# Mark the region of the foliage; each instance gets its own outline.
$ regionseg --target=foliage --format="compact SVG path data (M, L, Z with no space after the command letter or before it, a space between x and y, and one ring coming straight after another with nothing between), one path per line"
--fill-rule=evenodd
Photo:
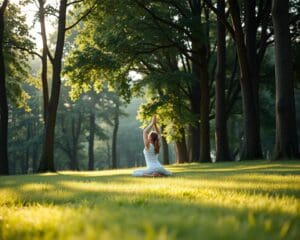
M23 173L32 172L36 170L34 165L39 155L41 148L41 143L43 124L41 104L40 100L41 98L39 91L34 87L23 84L22 88L32 97L27 101L28 108L32 109L29 112L22 108L18 108L12 105L10 107L10 112L8 137L8 141L9 145L8 150L10 162L10 168L12 174L18 174ZM26 167L26 163L27 153L31 155L31 157L28 156L28 162L29 166ZM32 158L36 158L35 160Z
M85 25L78 30L78 35L74 43L75 47L74 50L71 50L65 64L64 71L66 79L66 85L70 86L71 90L70 94L72 99L77 99L82 94L92 89L97 92L101 92L102 88L109 83L109 90L117 92L121 95L128 101L130 97L130 95L127 75L129 70L127 66L120 63L113 53L107 51L100 46L93 40L96 36L95 30L88 21Z
M164 127L163 133L169 143L182 137L182 127L186 128L185 132L189 135L188 129L200 119L191 112L192 105L191 92L196 78L193 72L191 39L195 37L200 41L209 44L208 68L210 76L210 120L214 119L216 52L215 44L216 32L216 15L204 6L201 17L202 24L193 15L188 1L115 0L111 1L97 1L96 9L74 28L66 33L66 43L64 49L62 87L59 110L57 118L59 123L62 117L66 119L68 129L65 133L59 124L56 129L56 141L65 145L71 142L70 125L71 119L81 113L84 117L78 150L82 169L86 168L89 115L92 110L96 113L95 165L102 169L108 167L111 135L113 124L114 107L117 101L128 102L132 97L142 97L137 117L143 128L154 113L158 114L160 125ZM15 173L21 173L27 150L40 149L42 130L41 93L32 87L41 88L37 64L30 61L24 49L31 51L33 47L24 18L20 13L21 6L10 4L7 13L7 29L5 43L5 58L8 72L7 87L10 100L10 108L12 115L9 130L9 147L12 169L16 169ZM274 50L272 44L267 50L261 67L259 89L262 144L265 154L273 148L275 132ZM227 34L226 43L227 47L226 58L226 102L228 106L232 95L237 91L229 116L229 139L231 150L238 150L243 142L242 109L238 75L239 71L237 66L236 76L232 74L236 58L235 42ZM119 140L117 144L121 167L143 164L141 131L135 117L138 108L134 98L133 104L129 105L129 118L123 118L120 122ZM299 33L296 26L299 7L295 1L290 1L291 25L294 65L295 86L299 89ZM85 0L84 4L80 1L71 1L76 4L69 8L67 19L67 27L75 22L85 10L94 4L94 0ZM56 144L56 160L60 170L68 167L66 156L59 149ZM57 12L54 2L46 1L46 17L52 19ZM57 33L48 32L50 52L54 55L53 50ZM38 124L28 140L27 127L31 121ZM211 140L214 140L215 125L211 120ZM299 109L299 91L296 91L296 110ZM129 73L137 73L139 77L136 81ZM272 27L268 25L268 35L272 36ZM257 34L257 41L261 36L261 26ZM29 64L33 76L28 76ZM206 10L210 19L204 19ZM124 110L120 110L120 117L124 116ZM239 1L242 10L245 2ZM52 75L49 67L48 78ZM70 97L66 95L70 88ZM34 2L31 0L24 0L24 2ZM24 108L16 110L15 106ZM29 156L32 163L33 156Z
M133 94L142 95L146 85L147 87L147 97L149 100L145 105L140 108L139 119L143 121L154 113L161 112L161 121L165 126L165 133L169 141L182 137L180 134L180 129L183 125L192 124L195 120L195 116L189 111L190 107L190 102L187 89L195 79L191 73L178 68L179 52L177 45L184 49L190 49L185 45L188 40L184 32L165 24L159 24L137 3L133 1L114 1L113 5L109 2L104 1L98 8L94 15L89 21L84 23L84 27L77 38L80 43L77 51L72 51L77 54L70 56L69 61L73 67L77 66L81 66L80 61L92 68L76 70L79 74L75 77L71 75L69 79L73 79L72 84L76 90L78 82L84 88L88 82L96 82L94 77L88 74L94 74L94 70L100 68L102 72L107 70L107 67L114 69L119 64L124 66L141 74L143 79L136 81L130 80L130 86ZM168 3L158 2L151 4L147 1L146 5L150 7L157 15L162 16L168 21L178 24L178 28L195 28L195 23L191 17L187 6L176 1L183 10L188 16L183 19L177 8ZM120 89L125 89L120 80L112 77L116 85L117 83ZM178 20L173 20L176 15L180 16ZM102 79L100 75L95 77ZM111 61L105 57L109 56ZM66 70L68 73L68 63ZM113 76L111 72L109 75Z
M157 114L159 119L159 125L165 126L163 134L166 138L169 143L182 137L181 131L183 126L185 126L190 120L192 116L191 115L187 108L181 108L182 104L182 99L174 94L173 99L170 99L170 95L157 98L152 97L148 99L147 103L141 105L138 112L137 118L143 122L144 127L149 123L151 118L153 114ZM177 106L176 102L179 103Z
M175 165L168 168L176 175L168 178L134 178L129 175L134 169L114 170L95 172L60 172L56 174L50 174L9 177L2 177L0 184L0 213L1 217L0 232L1 239L121 239L218 239L297 239L300 233L299 227L300 167L299 163L290 161L286 162L271 163L264 161L254 161L212 164L197 164Z
M26 52L30 52L34 47L31 37L29 36L29 32L28 27L25 23L25 16L21 14L20 10L20 6L13 4L9 4L6 12L5 13L5 23L6 25L4 35L4 52L6 68L7 78L7 91L8 97L11 102L18 107L25 108L28 112L30 109L27 104L27 100L31 97L22 89L22 83L26 82L28 78L28 68L29 70L28 60L29 54Z
M133 98L130 103L124 109L127 113L127 115L120 118L120 124L118 134L117 153L120 167L144 166L145 162L144 157L142 152L144 147L142 136L142 130L138 127L140 127L140 122L136 120L137 111L139 107L145 100L141 98Z

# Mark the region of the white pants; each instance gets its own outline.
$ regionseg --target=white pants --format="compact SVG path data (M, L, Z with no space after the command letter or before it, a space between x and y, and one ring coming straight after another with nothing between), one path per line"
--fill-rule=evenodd
M141 169L135 170L132 174L132 176L139 177L141 177L145 175L150 175L154 173L157 173L168 176L172 175L172 173L171 172L167 170L162 167L159 167L155 168L151 168Z

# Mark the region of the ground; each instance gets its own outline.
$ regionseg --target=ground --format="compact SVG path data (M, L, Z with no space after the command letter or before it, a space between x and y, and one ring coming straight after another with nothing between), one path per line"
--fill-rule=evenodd
M166 167L175 174L171 177L159 178L135 178L130 175L134 169L113 170L89 172L61 172L50 174L31 175L0 177L0 239L126 239L130 240L139 239L155 240L166 239L300 239L300 161L275 162L261 161L248 161L246 162L193 164L175 165Z

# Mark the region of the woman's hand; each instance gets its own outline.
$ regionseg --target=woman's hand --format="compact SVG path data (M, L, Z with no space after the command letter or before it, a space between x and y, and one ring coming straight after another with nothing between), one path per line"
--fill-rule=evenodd
M157 118L155 114L152 119L152 123L154 126L157 122Z

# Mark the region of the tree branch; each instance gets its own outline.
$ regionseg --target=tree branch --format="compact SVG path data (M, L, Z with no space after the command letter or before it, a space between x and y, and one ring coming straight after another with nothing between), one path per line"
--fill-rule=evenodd
M237 99L238 101L240 90L240 84L237 83L234 88L233 93L227 104L226 113L227 119L228 119L230 112L231 112L236 101Z
M0 8L0 15L3 15L5 10L7 6L9 1L8 0L4 0Z
M210 0L203 0L206 5L213 11L224 25L226 27L230 34L233 39L235 39L234 29L233 28L228 22L225 17L220 14L219 13L217 9L217 8L214 7Z
M34 51L31 50L24 47L22 47L11 44L12 48L18 49L18 50L26 52L31 55L34 55L40 58L41 60L42 58L42 54L41 56L38 52ZM9 42L4 42L7 44L9 44Z
M138 0L134 0L138 5L149 13L152 17L156 25L161 32L167 39L170 42L184 55L185 55L186 58L192 61L196 61L187 53L193 53L193 51L191 50L189 50L179 45L178 42L173 41L167 34L167 32L162 27L160 24L160 22L177 29L178 30L182 31L186 34L189 39L193 39L190 32L187 30L179 26L174 23L168 21L159 17L152 12L151 11L151 10L146 7L140 2Z
M186 18L187 16L184 12L184 10L178 5L176 1L172 0L169 1L157 0L157 2L172 4L172 6L173 6L179 11L182 16Z
M158 50L167 48L174 47L174 46L173 42L172 44L164 45L157 45L149 43L148 44L148 45L152 45L153 47L152 49L148 48L150 49L141 50L143 51L139 51L135 52L138 54L136 55L141 54L147 54L152 53Z
M260 41L259 46L259 50L257 56L257 60L258 58L259 63L261 63L263 59L263 57L265 53L267 46L274 42L273 40L269 40L270 38L273 34L273 32L272 32L268 34L263 34L263 35Z
M71 2L67 3L67 7L71 5L79 3L85 1L83 0L78 0Z
M85 18L94 10L97 4L97 2L95 2L92 7L87 10L79 19L69 26L65 28L65 31L67 31L73 28L74 27Z
M151 17L156 21L159 21L165 24L183 32L192 39L191 33L186 29L183 29L185 28L179 26L179 25L167 20L162 18L158 16L154 13L152 11L139 1L138 0L134 0L138 6L139 6L147 12L148 12Z
M146 67L146 70L147 68L150 74L150 72L154 72L165 73L160 69L156 68L147 63L146 61L142 60L141 59L141 63Z
M58 145L58 147L62 149L60 150L62 150L67 154L69 154L70 150L71 149L69 149L62 144L61 142L57 141L54 142Z

